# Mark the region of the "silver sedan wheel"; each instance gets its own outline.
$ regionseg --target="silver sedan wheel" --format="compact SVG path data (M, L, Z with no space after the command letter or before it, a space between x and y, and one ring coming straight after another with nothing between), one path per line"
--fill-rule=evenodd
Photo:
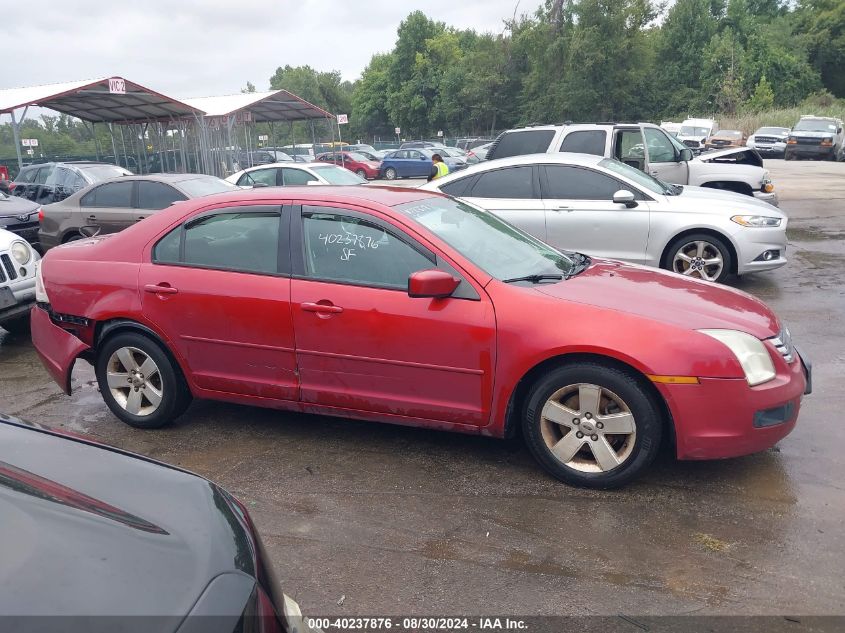
M150 415L157 410L162 400L163 392L163 383L159 368L151 357L143 351L134 347L122 347L115 351L109 359L107 367L107 381L110 392L117 404L130 414L141 417Z
M631 457L636 440L636 422L630 409L620 397L609 390L594 384L578 383L557 390L546 402L541 413L541 433L546 445L554 457L568 467L581 472L601 473L616 469Z
M672 268L677 273L710 281L716 280L722 272L724 265L724 259L719 249L712 243L701 240L696 240L684 244L674 253Z

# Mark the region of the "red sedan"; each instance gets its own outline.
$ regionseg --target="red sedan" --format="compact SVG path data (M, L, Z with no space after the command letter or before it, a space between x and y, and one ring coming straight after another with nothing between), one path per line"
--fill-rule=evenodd
M94 364L102 397L117 417L134 427L153 428L168 424L185 411L192 397L501 437L523 432L532 453L551 474L569 483L594 487L619 486L639 474L654 458L664 435L670 436L680 459L725 458L767 449L788 434L796 423L803 394L809 392L809 367L793 347L787 330L763 303L741 292L669 273L555 250L488 213L446 196L411 189L341 187L243 190L179 203L117 234L78 241L49 251L39 267L32 331L34 344L52 377L70 394L73 362L80 357Z
M380 162L370 160L362 154L355 152L342 151L344 152L333 152L319 155L315 160L331 163L348 169L363 178L370 179L375 179L379 177Z

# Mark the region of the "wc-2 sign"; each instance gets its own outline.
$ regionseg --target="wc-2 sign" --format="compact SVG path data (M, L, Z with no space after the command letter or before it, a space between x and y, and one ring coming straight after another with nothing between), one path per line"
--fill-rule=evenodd
M125 94L126 92L125 80L121 78L111 78L108 80L109 84L109 93L116 94Z

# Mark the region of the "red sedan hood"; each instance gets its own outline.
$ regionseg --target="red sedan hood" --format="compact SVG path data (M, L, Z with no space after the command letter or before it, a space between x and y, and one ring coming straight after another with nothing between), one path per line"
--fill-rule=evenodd
M779 334L778 319L764 303L741 291L659 270L612 261L595 259L588 269L570 279L560 283L534 286L539 292L562 299L638 315L650 319L692 329L734 329L765 339Z

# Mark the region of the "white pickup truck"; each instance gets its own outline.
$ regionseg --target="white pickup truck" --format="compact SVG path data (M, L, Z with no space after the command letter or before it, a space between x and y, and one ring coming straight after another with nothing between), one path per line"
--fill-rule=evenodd
M745 147L711 151L694 158L692 151L658 126L647 123L609 124L578 124L527 127L504 132L496 139L488 152L487 160L511 156L539 153L575 152L616 158L668 183L709 187L744 194L776 206L778 202L772 182L760 156L755 150Z
M40 258L37 252L24 240L16 234L0 228L0 327L15 334L28 330L30 310L35 301L36 263Z

